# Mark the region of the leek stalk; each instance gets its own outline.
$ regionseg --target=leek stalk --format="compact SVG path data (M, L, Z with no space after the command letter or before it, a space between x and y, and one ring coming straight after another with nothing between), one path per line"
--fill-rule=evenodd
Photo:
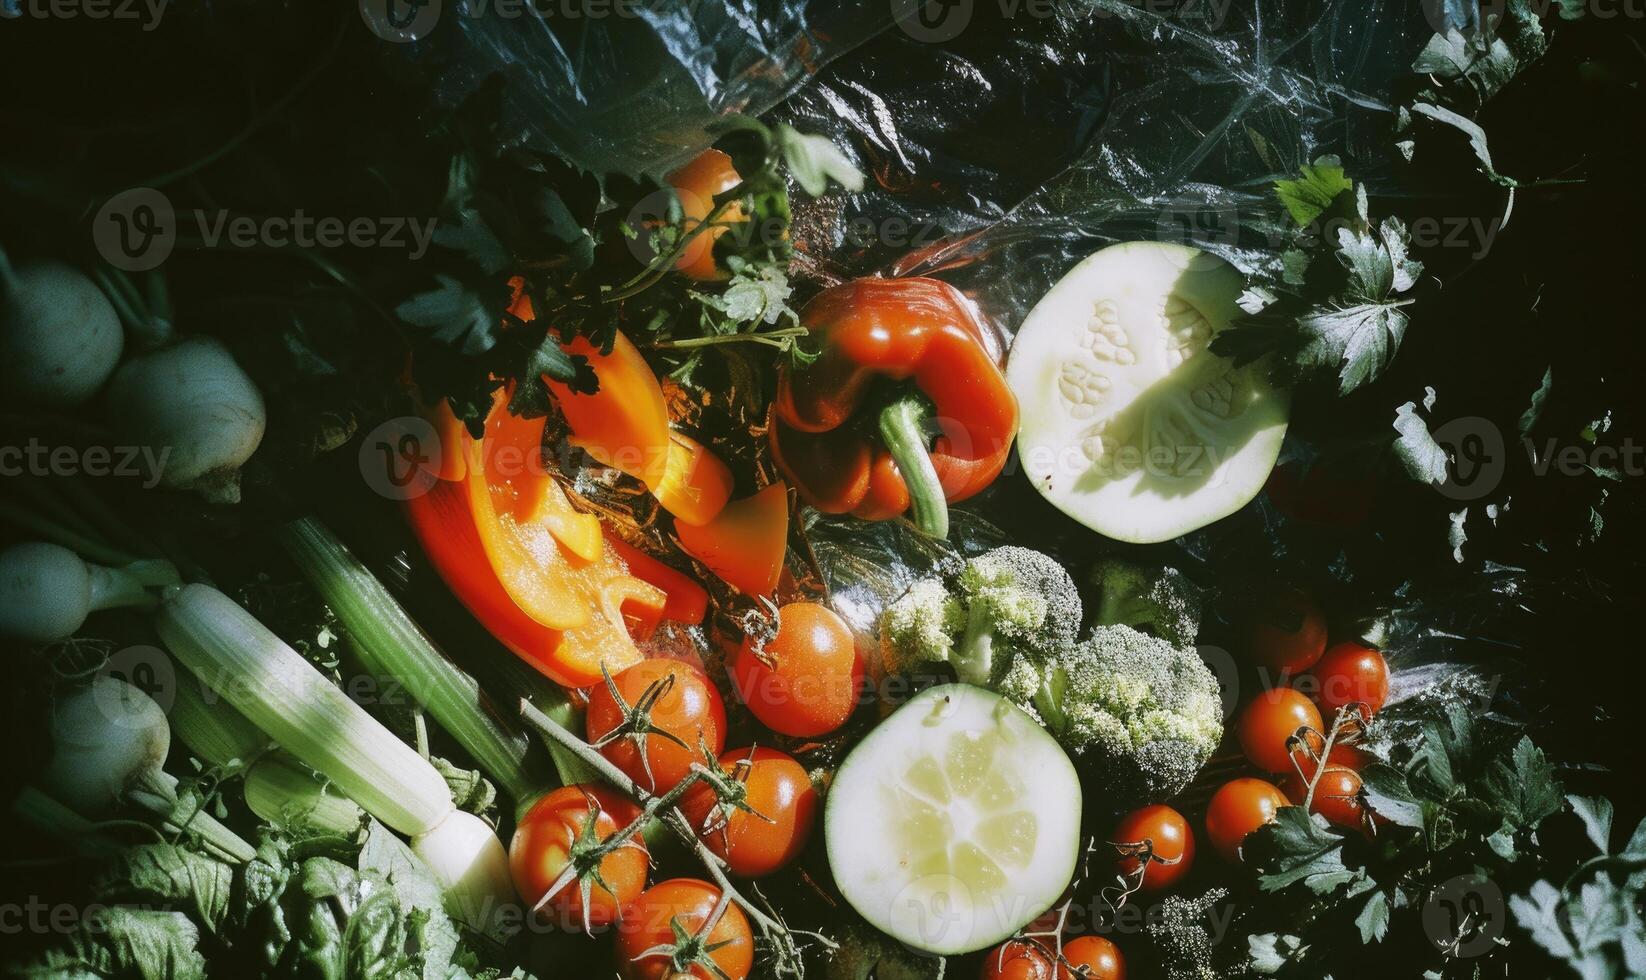
M472 756L479 766L515 803L520 814L553 783L541 756L520 726L497 710L475 679L448 659L374 575L327 527L310 518L287 524L281 535L286 550L349 632L362 663L375 675L397 679L424 709Z

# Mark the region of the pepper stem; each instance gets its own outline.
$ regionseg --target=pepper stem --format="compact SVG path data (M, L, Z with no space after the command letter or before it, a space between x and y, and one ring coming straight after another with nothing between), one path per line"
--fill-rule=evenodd
M930 402L918 392L911 391L888 403L879 415L879 429L881 437L897 464L909 492L913 523L924 533L935 538L946 538L949 528L947 501L929 452L927 430L933 414Z

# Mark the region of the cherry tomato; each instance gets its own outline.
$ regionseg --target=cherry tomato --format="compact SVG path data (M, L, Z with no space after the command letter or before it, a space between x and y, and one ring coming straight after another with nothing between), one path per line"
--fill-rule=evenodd
M1155 804L1135 810L1124 816L1116 827L1110 839L1119 847L1147 843L1153 857L1143 869L1140 889L1146 891L1158 891L1169 887L1185 876L1192 866L1195 850L1194 838L1186 821L1181 814L1169 806ZM1115 867L1128 883L1136 880L1139 866L1139 855L1122 856Z
M1088 935L1064 942L1061 952L1066 963L1060 980L1079 980L1083 975L1086 980L1125 980L1124 960L1115 944L1104 936ZM1088 970L1082 975L1079 971L1080 966Z
M1297 674L1306 670L1320 658L1326 647L1327 635L1324 617L1314 602L1300 592L1287 591L1265 596L1253 613L1248 632L1248 644L1254 664L1280 674Z
M589 688L589 703L585 720L587 740L595 744L625 726L626 716L645 700L653 700L649 713L650 730L636 735L631 726L599 747L602 754L648 792L665 792L688 775L693 762L704 764L723 750L726 727L725 708L714 685L699 668L675 659L648 659L620 673L611 684L601 683ZM613 697L613 685L622 703Z
M745 980L753 963L753 942L747 917L735 903L728 903L721 918L705 933L704 928L722 896L718 888L702 880L681 878L665 881L653 886L624 908L622 927L618 930L615 947L618 970L624 980L679 980L686 977L701 980ZM691 937L683 946L676 946L675 923Z
M668 177L668 182L675 190L683 215L682 232L688 232L714 210L714 196L734 188L741 180L727 154L711 147ZM676 262L676 269L690 278L701 280L723 279L727 273L717 265L713 252L714 242L729 230L728 224L743 220L744 213L740 202L733 202L710 228L697 235L689 242Z
M750 749L733 749L719 758L721 770L743 787L743 801L754 813L717 801L713 790L701 784L688 791L681 808L710 849L726 861L732 873L744 877L764 876L788 864L802 851L816 819L817 793L804 768L786 753L761 747Z
M1084 936L1065 942L1061 948L1061 964L1052 944L1035 939L1011 939L990 950L985 956L981 972L981 980L1125 980L1124 963L1114 943L1100 936Z
M778 634L757 654L748 639L733 657L729 670L739 693L755 717L775 732L796 737L816 737L836 730L848 719L858 701L864 670L849 628L837 614L823 605L797 601L780 608Z
M518 824L509 851L511 873L517 892L525 903L534 908L567 867L571 850L592 819L596 838L605 842L640 815L639 808L626 798L600 785L575 785L558 788L537 801ZM560 890L538 914L543 920L556 917L561 928L605 926L616 920L621 907L637 898L645 887L648 870L648 855L639 833L627 844L602 858L599 870L601 881L592 882L586 920L581 888L575 879Z
M1260 779L1242 777L1229 781L1219 788L1209 802L1205 820L1208 839L1214 848L1225 860L1235 863L1240 862L1240 847L1247 834L1274 819L1278 808L1289 805L1288 799L1272 784Z
M1359 775L1349 767L1328 763L1316 787L1310 810L1323 816L1331 823L1342 827L1360 829L1364 827L1367 808L1361 795L1362 784ZM1282 786L1282 790L1288 799L1301 806L1308 793L1308 787L1301 775L1294 773ZM1313 765L1304 768L1312 773Z
M1024 939L1011 939L990 950L985 956L980 976L982 980L1059 980L1053 955L1048 948L1037 941Z
M1271 773L1284 773L1296 771L1286 742L1302 727L1307 726L1316 733L1322 732L1322 720L1320 712L1308 698L1297 690L1281 687L1262 692L1243 709L1238 722L1238 737L1244 754L1256 766ZM1319 748L1318 736L1311 736L1311 742Z
M1381 709L1388 696L1389 670L1384 656L1376 650L1351 640L1332 646L1314 667L1312 673L1316 687L1315 700L1324 718L1332 718L1341 707L1358 701L1365 706L1364 714L1369 717Z

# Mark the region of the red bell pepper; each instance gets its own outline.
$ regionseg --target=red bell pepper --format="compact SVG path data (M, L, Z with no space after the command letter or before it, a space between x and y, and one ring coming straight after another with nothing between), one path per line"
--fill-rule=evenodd
M1019 421L1016 400L986 343L982 325L962 295L948 284L929 278L885 279L867 278L826 289L804 308L801 320L822 343L823 353L811 366L782 372L772 414L770 439L776 461L806 501L821 510L875 520L894 517L911 508L914 521L924 532L941 537L948 533L947 503L966 499L988 486L1003 469Z

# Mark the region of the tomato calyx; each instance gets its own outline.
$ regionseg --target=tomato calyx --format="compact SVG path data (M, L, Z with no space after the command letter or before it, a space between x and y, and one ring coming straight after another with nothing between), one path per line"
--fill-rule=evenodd
M748 780L753 769L757 746L751 745L746 757L735 763L728 772L711 753L704 753L710 760L708 767L694 762L693 769L715 794L716 802L709 810L697 832L703 837L718 833L725 849L731 848L727 833L732 817L739 812L747 813L769 824L777 823L773 818L758 811L748 801Z
M729 904L731 894L723 891L713 911L705 920L698 932L694 933L677 916L671 917L669 924L674 942L658 944L643 951L633 959L633 963L659 956L668 957L671 975L690 978L693 966L701 967L722 980L732 980L712 956L715 951L740 941L736 938L710 943L709 938Z
M1148 866L1152 863L1164 866L1173 866L1182 862L1183 854L1168 859L1156 853L1153 837L1144 837L1141 841L1121 842L1109 841L1110 846L1115 849L1117 860L1136 860L1136 869L1125 873L1117 873L1116 878L1117 885L1106 887L1099 892L1112 909L1118 911L1132 895L1142 889Z
M644 812L627 826L603 840L599 837L598 822L601 812L600 803L585 791L584 796L587 808L587 817L567 851L566 868L533 906L533 912L539 912L574 881L579 889L584 933L593 935L591 912L593 887L597 885L609 895L616 896L617 891L603 876L601 868L605 858L616 851L627 848L638 850L650 860L649 851L635 838L650 815Z
M618 688L614 679L602 661L601 672L608 693L623 716L623 721L589 745L597 751L621 738L626 738L634 744L642 768L651 784L656 785L647 750L649 737L658 736L689 752L693 748L676 734L653 723L651 715L657 704L672 691L675 683L675 675L671 673L650 683L632 705L627 702Z

